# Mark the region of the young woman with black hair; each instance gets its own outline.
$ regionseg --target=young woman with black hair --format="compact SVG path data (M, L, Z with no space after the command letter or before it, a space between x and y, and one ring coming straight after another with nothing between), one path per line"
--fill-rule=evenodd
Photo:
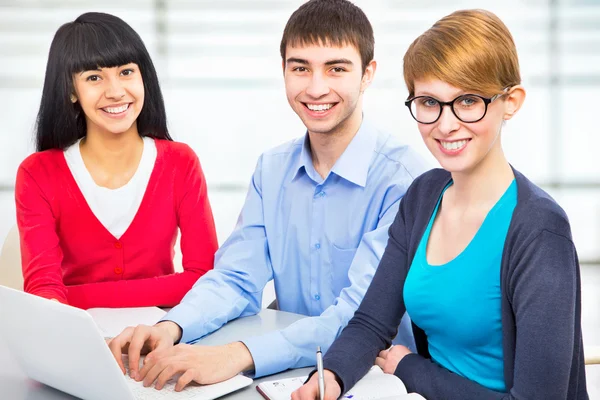
M86 13L59 28L51 44L37 123L36 140L37 152L28 157L19 167L16 184L17 221L20 233L24 287L27 292L82 308L103 307L175 306L198 278L212 268L217 239L205 181L197 155L186 145L172 141L167 129L165 109L156 71L141 38L127 23L112 15L100 13ZM173 257L178 228L181 232L184 273L174 273Z

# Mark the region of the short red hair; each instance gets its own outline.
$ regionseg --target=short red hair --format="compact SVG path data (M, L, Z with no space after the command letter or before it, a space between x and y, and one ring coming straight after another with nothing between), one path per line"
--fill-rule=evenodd
M501 93L503 89L520 84L521 80L517 53L513 38L505 24L493 13L483 10L459 10L438 21L411 44L404 57L404 77L410 97L414 96L414 84L417 79L438 79L455 87L489 96Z

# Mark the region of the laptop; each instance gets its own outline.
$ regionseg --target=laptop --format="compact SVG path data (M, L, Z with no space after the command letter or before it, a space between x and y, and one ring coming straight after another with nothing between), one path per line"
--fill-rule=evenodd
M30 378L77 397L87 400L105 400L109 399L138 400L168 399L179 400L212 400L252 384L252 379L242 375L238 375L226 381L210 385L189 386L180 392L174 392L175 381L171 381L160 391L150 387L143 387L142 382L136 382L127 375L123 375L107 345L100 330L86 311L9 288L0 285L0 340L4 340L24 373Z

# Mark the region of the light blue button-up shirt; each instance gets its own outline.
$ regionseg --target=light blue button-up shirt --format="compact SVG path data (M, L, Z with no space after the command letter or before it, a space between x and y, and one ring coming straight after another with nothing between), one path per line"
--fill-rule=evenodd
M364 119L360 129L324 180L314 169L307 135L266 152L259 158L244 205L233 233L216 253L215 268L201 277L179 304L163 318L175 322L183 328L182 342L189 342L212 332L234 318L257 314L261 308L263 287L273 278L279 309L309 316L282 330L242 340L253 356L256 377L275 373L286 369L315 365L315 351L318 344L325 352L347 324L359 305L376 270L388 240L388 229L397 212L401 198L414 178L426 170L426 164L410 147L400 144L394 137L376 130ZM414 346L409 324L403 321L397 341Z

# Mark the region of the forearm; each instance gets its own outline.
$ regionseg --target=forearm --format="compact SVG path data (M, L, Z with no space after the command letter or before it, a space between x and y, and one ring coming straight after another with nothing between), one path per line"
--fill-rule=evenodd
M402 380L406 387L408 392L415 392L429 399L466 400L510 400L518 398L508 393L498 392L488 389L477 383L454 373L440 366L432 361L417 354L410 354L402 358L394 374Z
M229 321L242 316L255 315L260 309L260 295L262 291L262 285L259 291L249 291L258 283L253 280L262 280L257 271L252 275L221 268L217 268L204 275L184 297L180 303L165 316L163 320L171 320L183 328L182 343L188 343L216 330ZM243 279L243 276L252 276L253 282L247 279Z
M53 197L52 192L49 196L39 186L31 174L22 167L20 167L17 174L15 193L16 217L20 239L21 261L24 283L24 291L42 297L50 299L56 299L63 303L67 303L67 291L62 279L63 273L62 267L63 255L60 245L60 239L56 231L56 222L52 208L48 199Z
M315 352L317 346L321 346L323 353L327 351L353 314L354 308L344 301L340 301L337 305L329 307L324 313L319 316L305 318L298 321L284 329L260 336L244 339L243 341L250 351L254 360L256 377L273 374L287 369L314 366L316 361Z
M148 307L153 306L172 307L177 305L201 275L193 270L184 272L150 278L105 282L100 282L77 285L67 286L68 300L71 305L84 309L99 307L117 308L126 307Z
M340 336L325 355L324 366L335 373L342 383L342 390L347 391L363 376L374 363L378 353L390 345L392 338L396 335L401 319L405 312L403 297L403 287L407 272L407 256L404 247L398 239L402 231L402 227L397 226L402 213L402 209L395 221L390 228L390 237L384 254L371 283L358 309Z
M57 257L46 257L49 258L55 258L55 260L43 260L29 261L30 257L22 257L22 261L26 267L23 268L24 286L24 291L31 294L50 299L54 298L65 304L68 303L67 289L62 280L60 261L63 258L57 254Z
M391 343L391 339L385 340L381 335L376 333L363 325L363 320L360 315L360 310L355 315L344 330L338 339L334 342L329 351L325 356L324 363L324 367L334 373L338 379L343 392L350 390L368 371L374 364L377 356L380 351L389 347Z
M60 302L64 304L69 304L66 293L67 291L63 284L52 285L44 284L33 289L27 285L24 287L24 291L31 294L51 300L55 300Z

